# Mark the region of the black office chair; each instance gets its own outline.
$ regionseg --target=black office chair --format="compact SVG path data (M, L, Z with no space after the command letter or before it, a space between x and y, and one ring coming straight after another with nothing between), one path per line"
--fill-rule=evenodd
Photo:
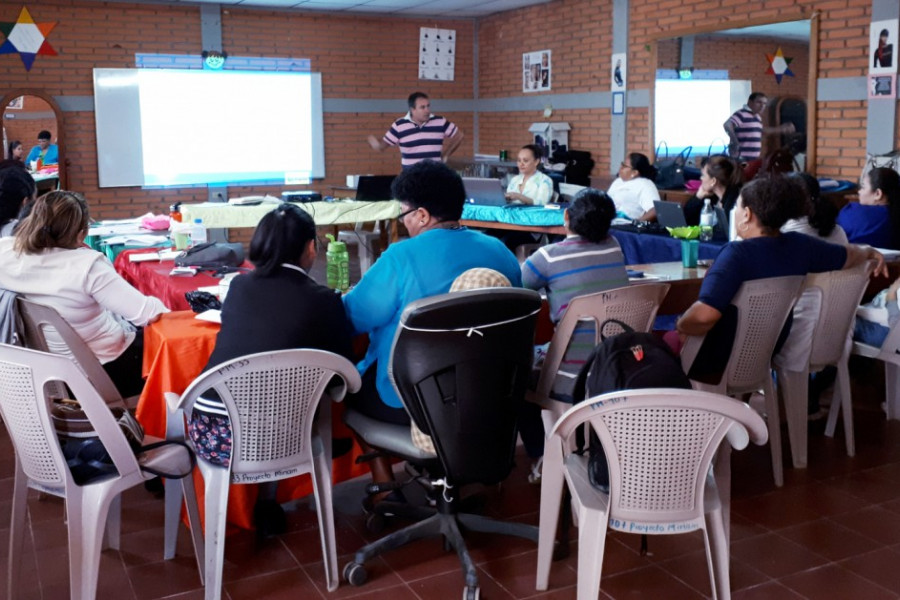
M537 541L537 527L489 519L483 516L460 512L460 486L471 483L496 484L506 478L512 469L517 435L516 420L519 404L523 402L532 362L534 328L541 301L539 294L525 289L495 288L452 293L412 302L404 311L394 341L391 359L391 378L412 419L422 431L431 436L437 454L426 453L413 445L409 427L378 422L349 409L345 414L345 422L369 444L383 453L402 458L419 470L424 481L435 489L436 508L408 507L390 502L389 513L424 519L360 549L343 570L344 578L353 585L361 585L368 579L364 564L375 556L418 539L443 535L446 543L457 551L465 573L464 599L473 600L480 597L476 570L459 529L514 535ZM384 510L384 501L375 506Z

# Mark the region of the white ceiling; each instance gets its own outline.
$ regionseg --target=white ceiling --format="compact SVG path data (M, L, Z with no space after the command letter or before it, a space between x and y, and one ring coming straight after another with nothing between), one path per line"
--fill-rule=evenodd
M159 3L183 5L188 4L219 4L223 6L258 7L318 11L357 14L428 17L463 18L475 18L532 5L546 3L552 0L183 0L167 0ZM132 0L110 0L115 1L128 2Z

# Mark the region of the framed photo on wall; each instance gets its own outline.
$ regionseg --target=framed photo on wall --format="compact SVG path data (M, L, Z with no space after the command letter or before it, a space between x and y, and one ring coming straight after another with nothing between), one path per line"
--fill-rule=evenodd
M522 91L527 93L543 91L547 91L551 89L552 68L551 55L551 50L536 51L538 52L523 53L522 70L522 78L523 86Z
M897 46L898 28L898 19L893 20L873 21L870 28L869 71L870 75L883 75L897 72L897 58L895 50Z

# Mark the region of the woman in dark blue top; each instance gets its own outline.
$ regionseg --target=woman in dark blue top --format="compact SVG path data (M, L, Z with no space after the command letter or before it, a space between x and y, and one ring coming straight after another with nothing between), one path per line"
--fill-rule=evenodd
M707 336L690 371L691 378L715 383L716 376L720 377L730 357L738 315L731 303L742 283L757 279L796 275L850 268L872 258L877 261L876 273L887 273L882 255L871 248L834 245L800 233L781 233L780 228L789 219L802 214L806 196L799 180L779 175L756 179L743 187L734 212L736 230L742 241L731 242L724 247L703 279L699 298L678 320L676 326L681 335Z
M887 168L875 168L868 172L863 178L859 192L859 203L848 203L839 213L837 222L845 231L851 243L867 244L880 248L900 249L900 176L897 172Z

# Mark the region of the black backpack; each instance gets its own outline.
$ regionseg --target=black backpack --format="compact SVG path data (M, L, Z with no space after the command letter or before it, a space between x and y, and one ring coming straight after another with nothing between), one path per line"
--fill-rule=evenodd
M656 388L660 387L691 389L691 384L682 367L680 360L662 340L651 333L637 332L621 321L610 319L600 325L601 343L595 347L578 374L573 392L575 402L605 393L627 389ZM591 484L596 488L607 492L609 484L608 468L605 454L599 439L592 429L588 449L588 473ZM584 453L584 438L580 429L576 437L576 452ZM623 333L607 337L604 332L610 324L622 329Z

